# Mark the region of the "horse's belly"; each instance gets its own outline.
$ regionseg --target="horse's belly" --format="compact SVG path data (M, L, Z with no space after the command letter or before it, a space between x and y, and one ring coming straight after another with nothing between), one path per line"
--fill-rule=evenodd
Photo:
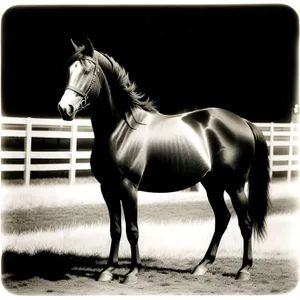
M209 167L199 155L195 155L195 153L187 153L184 155L172 155L172 153L165 152L164 155L150 158L147 163L139 185L139 190L151 192L171 192L185 189L199 182L205 174L209 171Z

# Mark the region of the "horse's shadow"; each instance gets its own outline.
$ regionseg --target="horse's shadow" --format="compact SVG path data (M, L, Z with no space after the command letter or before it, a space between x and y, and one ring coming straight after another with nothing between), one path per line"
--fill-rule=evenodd
M54 253L50 251L41 251L31 255L27 253L20 253L12 251L5 251L2 256L2 274L11 274L10 279L15 280L22 280L29 279L36 276L45 279L53 281L62 280L66 280L70 278L66 274L72 269L72 265L74 264L73 260L76 256L69 254L60 254Z
M8 275L10 280L26 280L36 276L51 281L68 280L71 276L84 277L96 280L98 279L101 271L106 264L107 258L103 258L98 256L81 256L73 254L59 254L49 251L41 251L32 255L27 253L20 253L12 251L7 251L2 254L2 275ZM190 273L190 269L186 270L159 266L159 262L154 259L147 259L143 261L142 271L153 271L163 272ZM119 264L119 268L114 273L114 278L121 279L125 276L121 270L130 268L130 259L120 259Z

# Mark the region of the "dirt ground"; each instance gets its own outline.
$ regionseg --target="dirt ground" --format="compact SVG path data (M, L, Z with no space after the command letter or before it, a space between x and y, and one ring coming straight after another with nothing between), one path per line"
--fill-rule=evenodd
M235 274L241 263L240 259L230 258L218 258L210 268L208 273L201 277L194 277L189 273L197 261L168 261L146 260L138 276L138 282L133 285L126 285L121 283L129 267L129 261L124 260L120 262L120 267L114 271L114 278L112 282L106 283L96 281L95 278L105 262L97 257L60 257L48 253L40 254L40 257L18 256L14 253L8 253L5 259L4 272L2 279L2 284L9 293L20 295L259 295L282 294L290 292L298 285L298 265L294 260L256 259L251 272L251 279L246 282L234 280Z

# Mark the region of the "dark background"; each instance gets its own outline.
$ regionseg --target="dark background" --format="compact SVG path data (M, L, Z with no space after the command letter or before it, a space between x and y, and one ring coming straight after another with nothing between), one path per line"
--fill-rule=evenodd
M163 7L55 6L13 7L6 12L2 19L2 113L9 116L42 117L59 117L56 107L64 90L63 64L73 52L69 38L79 41L84 37L89 37L97 49L110 55L128 71L132 80L136 82L140 91L156 101L158 109L163 113L171 114L198 108L217 106L225 108L253 121L258 122L264 121L285 122L290 121L292 107L296 98L296 91L298 28L298 16L291 8L281 5L255 5L251 6L193 6ZM85 117L87 113L83 111L80 116Z

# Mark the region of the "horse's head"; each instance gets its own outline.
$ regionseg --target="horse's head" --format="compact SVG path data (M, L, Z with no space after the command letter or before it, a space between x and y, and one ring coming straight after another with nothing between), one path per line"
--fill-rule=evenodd
M101 89L100 78L99 71L100 73L100 67L96 58L95 57L94 48L89 39L87 39L86 43L79 47L72 41L76 53L70 58L67 64L68 68L67 84L63 95L58 105L58 109L61 115L64 120L73 120L77 112L90 105L92 101L98 97Z

